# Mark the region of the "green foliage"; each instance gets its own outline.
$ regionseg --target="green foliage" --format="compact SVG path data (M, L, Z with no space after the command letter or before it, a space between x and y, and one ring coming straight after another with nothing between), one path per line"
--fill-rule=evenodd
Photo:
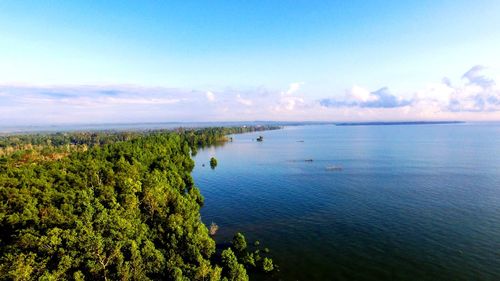
M200 276L217 276L217 269L209 262L216 246L200 219L199 211L203 198L193 183L190 173L194 165L181 137L177 134L163 133L107 145L74 154L61 160L44 162L37 165L22 165L18 167L2 167L0 179L0 225L2 229L0 247L0 274L5 279L117 279L134 280L186 278L193 281Z
M229 281L242 281L249 280L246 270L242 264L239 264L235 255L231 248L228 248L222 252L221 259L222 257L222 263L224 267L225 269L226 267L225 278L226 276Z
M0 138L0 238L0 280L219 280L224 277L230 280L249 280L246 270L230 249L222 253L222 267L214 263L215 243L200 218L200 209L203 204L203 197L190 175L194 165L191 155L199 144L213 144L228 132L235 134L237 130L209 128L207 129L152 132L116 133L63 133L48 135L9 136Z
M256 266L256 262L254 258L254 253L245 253L247 254L243 256L243 263L249 266L255 267Z
M191 148L192 147L205 147L209 145L212 145L225 142L233 138L227 137L228 135L237 134L260 131L280 129L282 127L276 126L266 126L250 126L228 127L216 127L200 129L181 129L183 128L177 130L189 144Z
M212 157L211 156L210 163L210 167L213 169L215 169L216 165L217 167L217 162L216 158Z
M268 273L276 269L271 258L265 256L261 256L261 252L269 253L269 249L265 248L261 251L259 241L254 241L254 248L253 252L247 247L247 243L244 235L240 233L236 233L232 240L232 246L235 250L237 256L246 267L248 269L257 269L261 270L266 273Z
M155 134L161 134L171 132L171 130L159 129L161 130L129 131L113 131L75 132L61 132L50 134L36 133L32 134L12 135L8 135L0 136L0 164L7 159L16 158L20 163L32 162L35 160L54 160L66 156L70 153L80 151L85 151L90 148L98 147L119 142L124 142ZM186 142L191 151L192 155L196 155L198 147L205 147L211 145L217 145L233 139L227 135L258 131L281 129L277 126L266 126L212 127L208 128L188 129L180 128L175 130L181 137L183 142Z
M239 232L235 234L232 240L232 245L237 252L243 252L247 247L247 243L245 238L243 234Z
M262 268L265 272L269 272L273 270L274 268L273 262L272 259L266 257L263 259Z

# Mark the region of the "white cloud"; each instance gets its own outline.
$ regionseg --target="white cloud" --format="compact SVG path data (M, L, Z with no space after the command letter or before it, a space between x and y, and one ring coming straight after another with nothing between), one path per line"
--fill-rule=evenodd
M121 104L142 105L164 105L173 104L177 103L181 101L181 99L158 98L139 98L135 97L123 98L117 98L110 97L101 99L97 100L106 104Z
M208 90L205 94L208 101L211 102L215 101L215 94L213 92L209 91Z
M462 78L467 80L470 84L474 84L483 87L489 87L494 85L495 83L493 79L488 77L487 77L484 72L488 69L485 67L480 65L476 65L466 72L462 77Z
M327 120L331 121L408 120L500 120L500 90L493 75L487 74L489 69L477 66L472 68L461 77L429 83L421 88L409 92L404 96L390 91L386 86L373 91L356 85L340 94L318 98L317 94L304 95L301 82L290 83L286 90L263 88L217 90L216 95L213 91L202 90L165 88L154 88L127 86L94 86L54 87L16 86L0 85L0 124L71 123L198 121L265 120Z
M292 111L296 110L297 106L301 106L305 103L305 99L297 95L304 82L292 82L286 91L281 92L280 97L278 101L276 106L274 106L273 111L279 112L286 111Z
M448 103L449 100L455 89L451 86L451 82L449 79L445 79L440 83L431 83L426 86L421 90L417 91L414 96L414 100L430 100L438 102L444 104Z
M327 107L349 107L372 108L392 108L408 106L412 103L412 101L398 97L390 93L389 89L386 87L371 92L358 86L354 86L349 92L348 90L344 99L339 99L331 98L321 99L319 102L322 106Z
M187 107L195 105L199 100L200 92L163 88L147 88L124 86L105 87L93 86L55 87L0 86L0 92L4 93L0 97L0 123L22 123L26 124L51 123L85 123L92 122L99 123L108 122L175 121L186 117L189 111ZM16 114L10 114L13 109Z
M376 96L375 96L368 90L359 86L355 85L350 89L350 90L346 92L346 98L348 101L355 102L367 102L376 100Z
M282 97L279 102L279 104L273 109L276 111L292 111L296 109L298 105L302 105L306 102L303 98L299 97Z
M465 81L465 84L458 86L450 86L453 90L450 96L448 107L449 110L456 112L491 112L500 111L500 87L498 86L493 78L486 75L487 69L482 66L474 66L462 76Z
M487 69L482 66L474 66L462 76L462 83L455 86L449 78L444 78L441 82L428 84L424 89L415 92L412 98L403 98L393 94L385 87L375 91L369 91L356 85L348 91L347 91L344 98L327 98L319 100L319 104L325 107L334 108L348 107L363 108L379 108L383 109L398 108L407 108L402 111L414 114L416 118L423 114L430 117L432 113L469 112L485 113L490 112L500 112L500 89L497 85L495 79L485 74Z
M237 102L246 106L251 106L253 105L253 101L249 99L242 98L240 94L237 94L236 98Z
M291 83L290 83L288 88L286 92L282 92L282 95L292 95L298 91L299 91L302 86L303 84L304 86L304 82L293 82Z

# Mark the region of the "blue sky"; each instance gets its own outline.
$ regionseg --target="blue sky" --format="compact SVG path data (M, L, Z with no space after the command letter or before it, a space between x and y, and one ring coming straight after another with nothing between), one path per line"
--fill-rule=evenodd
M0 1L0 122L26 124L39 122L54 123L255 120L403 120L426 119L500 120L500 93L497 82L500 66L500 1L492 1L201 1L20 1ZM492 83L477 83L481 79Z

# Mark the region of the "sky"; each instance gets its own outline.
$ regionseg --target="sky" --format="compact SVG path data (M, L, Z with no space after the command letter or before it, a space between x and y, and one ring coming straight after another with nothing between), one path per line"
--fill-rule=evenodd
M44 1L0 0L0 125L29 125L33 124L228 121L272 120L281 121L325 121L500 120L500 19L500 0L413 1L323 1L309 0L237 1Z

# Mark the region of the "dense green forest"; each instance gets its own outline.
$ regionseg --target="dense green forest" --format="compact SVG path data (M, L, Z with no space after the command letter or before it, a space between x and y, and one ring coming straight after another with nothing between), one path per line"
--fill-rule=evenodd
M199 215L204 201L190 174L194 166L191 154L199 147L227 141L227 135L258 130L274 129L278 127L244 127L222 128L180 129L173 131L113 132L39 134L0 137L0 264L0 279L11 280L248 280L247 270L270 272L275 268L270 258L255 245L251 252L242 234L236 234L231 247L217 254L215 242Z

